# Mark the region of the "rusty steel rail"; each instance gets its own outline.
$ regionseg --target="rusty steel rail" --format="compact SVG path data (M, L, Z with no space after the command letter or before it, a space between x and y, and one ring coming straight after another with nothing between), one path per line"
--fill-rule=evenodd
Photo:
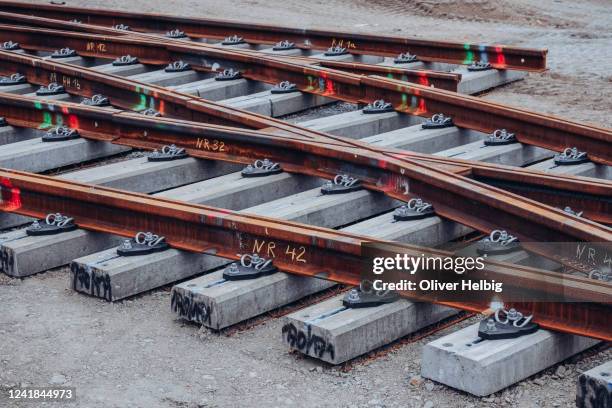
M390 149L383 151L361 148L353 144L327 143L319 139L278 135L268 132L209 125L162 118L154 118L113 109L86 107L65 102L54 102L0 93L0 105L8 123L16 126L36 128L47 128L60 123L77 129L85 137L142 148L154 148L171 143L184 147L195 157L245 163L264 157L280 162L286 171L327 178L346 172L360 178L367 188L406 202L412 195L423 197L435 206L437 214L485 232L501 227L511 230L524 241L580 241L603 242L612 241L612 229L589 220L572 216L560 210L484 184L461 175L470 174L470 161L451 162L454 171L442 170L435 161L419 160L400 151ZM595 208L594 215L610 213L612 184L603 180L575 179L570 184L584 193L582 204L590 209ZM544 254L563 263L556 254ZM561 191L562 198L570 194L566 191ZM429 155L419 155L426 160ZM490 174L493 166L488 167Z
M190 60L194 69L210 71L210 67L199 63L198 54L190 53L186 50L174 50L170 48L172 43L167 41L153 41L149 39L138 39L127 36L110 37L105 35L83 33L0 24L0 42L9 41L18 42L23 49L31 51L52 51L66 47L73 49L81 56L113 59L128 54L138 58L141 63L157 65L166 65L171 62L179 60ZM427 70L418 70L359 63L348 63L311 59L307 64L337 69L362 75L383 75L389 78L412 82L445 90L456 91L462 76L458 73L450 73ZM220 48L194 44L200 49L218 49ZM248 71L243 74L248 78Z
M469 172L469 168L478 167L482 169L480 173L483 177L494 178L495 166L488 164L473 163L467 166L452 159L381 149L359 142L305 129L270 118L249 113L187 95L103 74L83 68L49 61L34 57L7 52L0 52L0 73L12 72L17 66L27 78L29 82L43 84L53 80L64 84L69 92L87 97L100 92L109 96L116 106L133 110L143 109L149 107L160 109L165 115L210 123L234 126L247 126L276 134L328 143L341 144L349 149L357 147L371 151L377 151L397 159L422 159L439 168L458 173ZM606 201L606 190L598 190L601 186L594 186L563 177L551 178L547 175L538 175L522 169L505 168L500 177L505 180L511 172L522 178L522 182L540 188L528 191L524 195L537 199L542 196L544 202L561 207L568 205L566 195L560 194L558 199L562 201L551 201L550 188L584 192L579 196L576 208L585 209L593 219L605 223L610 221L609 200ZM516 231L521 230L519 220L510 230ZM352 168L353 175L360 176ZM555 240L551 234L548 240ZM595 200L588 198L594 194ZM544 189L545 195L539 194ZM477 219L467 224L472 225Z
M362 148L385 151L354 140L350 140L305 129L267 117L246 112L190 96L120 78L105 75L95 71L29 56L6 52L0 52L0 72L9 73L16 69L23 71L30 83L45 84L50 81L58 81L64 84L69 92L84 96L90 96L97 93L102 93L110 97L116 106L133 110L139 110L149 107L159 109L164 115L198 121L234 126L247 127L283 133L292 137L309 138L313 140L324 140L328 143L341 143L347 146L358 146ZM521 181L532 180L534 186L547 187L562 190L568 181L567 177L542 175L535 178L530 171ZM445 158L394 152L392 157L403 157L423 158L446 169L460 172L466 169L462 164L456 171L457 161ZM601 217L597 214L606 214L606 205L598 204L594 207L587 205L576 205L576 208L585 209L593 219L605 223L610 223L610 216ZM478 163L469 166L478 166L482 171L478 174L482 177L496 178L490 174L498 172L494 165ZM499 174L504 181L514 172L518 178L525 170L508 168ZM542 202L563 206L571 203L556 203L548 194L540 197ZM540 201L539 191L531 189L523 193L527 196ZM569 187L569 191L580 191L582 188ZM577 204L586 202L580 198ZM581 193L595 190L590 189Z
M238 254L249 252L272 241L279 250L274 253L274 264L285 272L322 278L351 285L357 285L361 279L360 273L366 265L361 248L365 242L375 242L402 249L415 256L426 253L430 256L453 256L449 252L388 242L357 235L258 216L245 215L226 210L67 181L55 178L8 170L0 170L0 210L39 218L56 211L71 215L80 228L132 237L137 231L153 230L164 236L171 246L178 249L236 259ZM486 276L507 282L510 286L540 291L544 294L564 294L573 303L545 303L521 302L521 310L534 312L534 320L546 328L612 341L612 326L610 322L610 300L612 293L612 285L582 277L568 276L526 267L496 262L487 262ZM483 296L479 301L443 303L471 311L482 312L489 308L493 300ZM409 298L410 293L401 293ZM302 255L296 258L296 251Z
M499 45L490 45L426 40L413 38L354 33L313 29L282 27L224 20L201 19L146 13L134 13L122 11L78 8L45 4L31 4L8 1L1 1L0 5L3 11L51 18L61 20L78 20L85 23L109 27L119 24L128 25L131 30L149 32L163 33L178 28L194 38L204 38L221 39L231 35L239 35L252 44L273 44L285 40L292 41L297 48L325 50L330 47L338 45L346 48L350 53L389 56L395 56L407 52L418 56L420 60L460 64L469 64L476 61L484 61L499 69L516 69L528 71L542 71L546 69L547 49L533 49Z
M136 56L147 52L152 59L157 56L151 50L154 45L164 41L169 52L191 64L195 69L210 70L219 65L240 70L246 78L271 83L287 80L296 84L301 91L355 103L369 103L380 98L393 103L396 111L421 116L430 116L439 112L452 116L458 126L489 133L503 127L515 132L519 141L556 151L575 146L588 153L594 162L612 165L612 130L580 124L552 116L540 114L442 90L433 89L429 87L381 77L357 75L297 61L265 56L251 52L223 49L185 41L160 39L149 35L138 40L149 41L146 50L137 46L130 48ZM104 42L97 43L96 50L86 55L104 57ZM122 31L104 28L117 33Z

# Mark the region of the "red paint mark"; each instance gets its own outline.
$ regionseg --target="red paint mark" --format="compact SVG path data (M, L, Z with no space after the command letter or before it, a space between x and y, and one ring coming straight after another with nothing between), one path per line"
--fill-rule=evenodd
M164 100L160 100L159 103L159 112L163 115L161 116L165 116L165 102Z
M9 179L4 177L0 179L0 194L1 198L0 203L0 209L3 211L14 211L22 206L22 203L20 193L20 189L14 187Z
M424 73L419 73L419 78L418 80L420 85L429 86L430 86L430 83L426 74Z
M79 122L77 116L73 114L72 114L68 116L68 127L72 129L79 129Z
M418 107L417 111L414 113L419 114L427 112L427 110L426 103L424 98L419 98Z
M505 56L503 53L503 48L501 47L495 47L495 50L497 54L497 64L505 66L506 65L506 61Z
M62 105L61 110L63 114L68 114L69 112L68 107L64 106L63 107Z

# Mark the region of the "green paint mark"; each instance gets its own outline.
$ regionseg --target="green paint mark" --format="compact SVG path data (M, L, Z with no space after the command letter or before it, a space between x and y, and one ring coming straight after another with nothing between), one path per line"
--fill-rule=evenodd
M51 113L49 112L44 112L43 115L43 121L40 125L39 128L41 129L45 129L53 126L53 122Z
M466 58L463 62L464 64L468 64L472 63L474 59L474 55L472 51L470 49L470 44L466 44L468 43L464 44L464 48L466 51Z
M142 110L146 109L147 105L147 98L145 95L141 94L139 95L140 99L139 103L133 107L133 110L138 111L138 112Z

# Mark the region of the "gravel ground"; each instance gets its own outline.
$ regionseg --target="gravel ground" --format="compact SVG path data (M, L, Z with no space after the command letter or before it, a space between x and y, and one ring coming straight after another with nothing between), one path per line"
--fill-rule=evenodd
M426 342L456 329L448 328L426 338L389 347L371 358L358 360L348 367L333 368L288 352L280 341L280 320L269 315L221 335L174 319L167 288L113 304L77 294L68 288L68 271L61 268L18 281L0 274L0 302L4 310L0 317L0 388L14 386L75 385L81 407L347 406L416 407L574 407L575 386L578 374L612 358L612 351L606 345L592 349L489 398L476 398L420 378L420 350ZM410 0L244 1L178 0L162 2L156 0L100 1L78 0L68 4L152 11L312 27L322 27L472 42L491 42L549 48L549 72L529 75L526 80L486 93L485 98L611 128L612 124L612 71L612 3L608 0L573 1L563 0L504 0L426 1ZM454 326L461 327L476 321L473 317ZM0 406L13 406L9 401L0 399Z

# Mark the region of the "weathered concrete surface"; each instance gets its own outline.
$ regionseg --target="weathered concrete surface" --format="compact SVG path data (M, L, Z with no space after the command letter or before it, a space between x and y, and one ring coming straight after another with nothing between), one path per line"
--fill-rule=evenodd
M578 380L576 400L576 404L578 408L608 408L612 406L612 360L583 373Z
M105 142L89 141L81 138L72 140L57 142L43 142L41 138L34 138L29 140L4 145L0 151L0 167L33 172L40 172L73 164L109 156L130 150L130 148Z
M261 82L244 79L240 79L231 81L217 81L213 78L209 78L198 81L191 82L181 85L168 87L179 92L186 93L210 100L216 101L238 97L247 94L251 94L269 89L272 86Z
M71 259L107 248L121 242L118 237L108 234L88 232L83 230L77 230L61 234L61 239L56 235L29 237L23 229L4 233L0 235L0 261L2 271L10 276L19 277L26 276L66 264L66 258ZM44 252L44 256L27 256L37 252Z
M506 84L523 79L527 74L524 72L513 70L507 70L503 71L494 69L483 71L470 72L464 67L460 67L452 71L462 75L462 78L459 84L458 93L473 94L479 93Z
M269 90L256 93L237 97L226 100L222 103L252 112L273 117L277 117L324 105L333 102L334 100L317 95L296 92L284 94L272 94Z
M208 78L212 75L191 70L180 72L167 72L163 69L147 72L129 76L129 79L145 83L161 86L176 86Z
M14 126L6 126L0 127L0 145L4 145L18 142L31 139L37 138L42 136L43 132L34 129L13 127ZM0 91L2 91L1 87Z
M535 333L518 338L492 341L488 340L478 341L478 324L475 324L430 342L423 349L421 372L422 376L477 396L484 396L494 393L507 387L571 356L597 344L597 340L584 337L558 333L540 329Z
M566 166L568 165L559 166L554 163L554 159L550 159L531 166L528 168L535 170L559 174L563 174L579 176L590 177L605 179L612 179L612 166L597 164L590 162L577 165Z
M191 158L162 162L154 162L148 161L146 156L106 165L65 173L57 177L83 183L96 184L109 187L144 193L152 193L165 190L219 176L241 169L240 165L216 161Z
M345 294L341 294L283 317L282 341L292 349L332 364L339 364L387 344L395 340L457 313L457 310L427 303L417 303L402 299L395 302L375 307L355 309L345 308L341 302Z

